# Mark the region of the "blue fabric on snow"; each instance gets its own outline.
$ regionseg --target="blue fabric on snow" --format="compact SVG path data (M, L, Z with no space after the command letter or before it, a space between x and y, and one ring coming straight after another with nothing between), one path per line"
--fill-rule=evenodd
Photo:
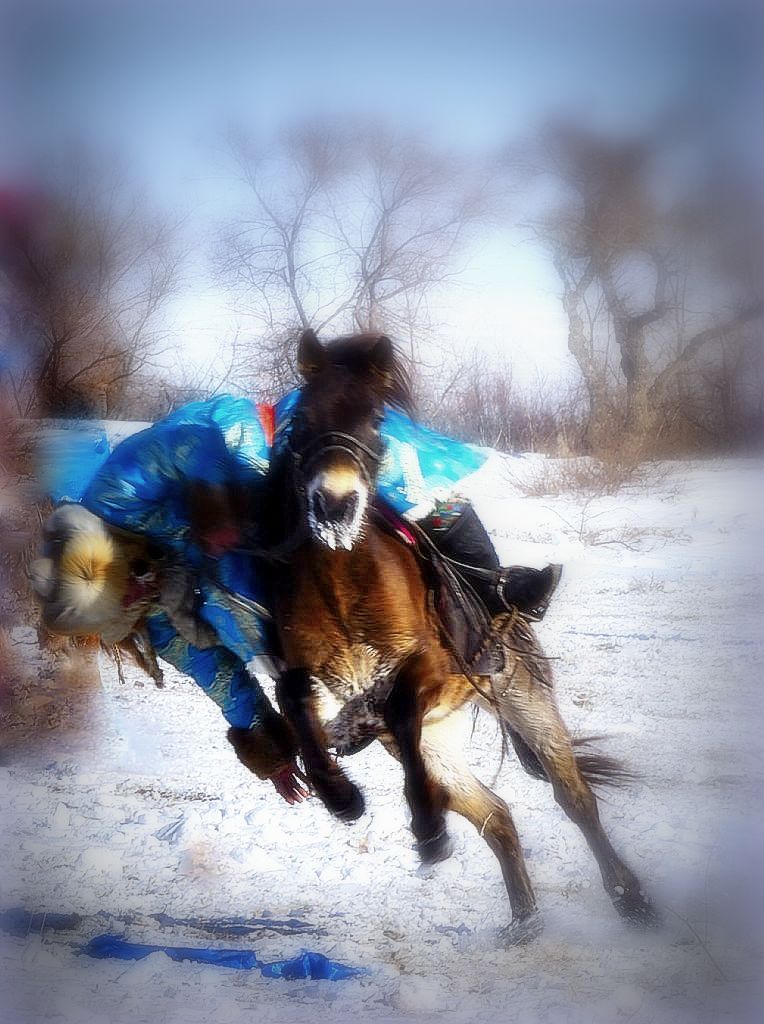
M16 937L25 938L32 932L42 933L43 928L55 931L62 930L71 930L79 926L82 919L80 915L73 913L66 914L58 913L31 913L20 907L16 907L0 911L0 930Z
M183 947L132 943L113 935L105 934L96 937L80 949L83 954L98 959L114 958L124 960L140 960L156 952L163 952L174 961L188 961L226 967L239 970L259 969L264 977L291 980L305 979L338 981L361 976L369 973L367 969L353 967L329 960L322 954L310 951L304 951L296 957L267 963L259 960L253 951L219 949L207 947Z
M176 918L163 912L149 915L162 929L173 928L191 928L225 936L248 936L264 930L297 934L316 932L315 926L309 922L293 917L283 919L270 917L233 917L214 920L193 918ZM0 930L17 937L26 938L32 933L41 935L50 931L74 931L90 920L113 921L116 916L103 909L90 916L76 913L65 913L29 911L22 907L14 907L0 911ZM122 919L126 925L132 922L132 914Z

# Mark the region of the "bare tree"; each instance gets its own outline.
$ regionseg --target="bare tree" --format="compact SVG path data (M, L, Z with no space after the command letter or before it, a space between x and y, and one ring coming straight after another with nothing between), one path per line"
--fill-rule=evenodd
M582 400L580 385L576 382L550 385L541 375L534 382L516 382L510 361L478 351L463 353L453 351L441 369L439 378L425 393L420 406L429 423L446 433L467 441L507 451L540 451L558 455L580 450L585 420L585 404Z
M264 391L278 391L293 381L294 371L290 344L296 331L307 326L339 332L382 328L406 343L414 354L417 340L432 326L428 300L458 273L455 261L473 228L489 211L487 182L477 182L464 165L446 156L436 155L418 143L377 130L355 135L334 130L312 130L292 133L277 152L263 154L241 137L231 143L240 181L245 187L243 213L222 231L216 269L233 290L235 309L249 320L254 338L250 353L265 372Z
M80 167L66 184L26 200L24 220L17 220L5 234L6 331L17 340L17 355L6 376L12 410L17 416L86 413L104 415L118 413L128 382L152 368L167 339L159 315L177 283L180 259L167 221L149 218L139 198L130 198L125 188Z
M613 441L614 434L635 451L654 440L673 414L678 393L687 391L688 373L723 343L744 343L764 314L764 302L752 247L740 258L754 233L741 227L741 215L755 221L759 212L755 197L728 176L698 182L698 168L661 170L660 162L672 148L671 133L662 131L636 140L606 139L567 124L544 133L529 162L536 172L553 178L556 200L551 210L533 220L533 231L549 250L562 285L562 301L568 320L568 346L579 367L587 389L590 409L590 442L596 446ZM728 217L734 205L737 218Z
M130 391L129 414L134 419L157 421L189 402L210 399L229 390L237 390L237 372L238 351L235 340L231 347L213 355L202 366L184 361L182 351L170 347L165 360L165 365L146 376L139 374L133 379Z

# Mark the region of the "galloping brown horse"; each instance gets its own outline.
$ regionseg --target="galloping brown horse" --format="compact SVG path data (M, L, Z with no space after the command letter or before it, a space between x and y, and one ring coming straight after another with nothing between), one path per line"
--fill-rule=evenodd
M310 330L300 340L299 365L305 382L284 449L273 460L271 475L271 544L289 564L274 580L274 610L287 667L276 692L282 709L296 731L308 779L330 812L348 821L362 815L363 795L327 752L325 697L329 692L339 706L372 687L390 682L384 706L382 743L402 762L413 830L422 861L434 862L451 853L444 812L452 809L472 822L499 859L513 912L511 937L524 942L537 928L536 902L510 812L504 801L476 779L465 762L455 711L475 699L505 721L524 768L551 782L557 802L583 832L599 865L606 890L621 916L647 924L656 916L636 877L616 853L602 827L589 781L606 772L607 760L578 755L555 703L548 666L526 621L519 632L527 652L509 658L506 670L492 679L475 680L453 672L452 660L428 604L426 586L418 559L375 520L372 498L383 447L379 429L385 403L410 408L408 382L388 338L378 335L354 336L322 346Z

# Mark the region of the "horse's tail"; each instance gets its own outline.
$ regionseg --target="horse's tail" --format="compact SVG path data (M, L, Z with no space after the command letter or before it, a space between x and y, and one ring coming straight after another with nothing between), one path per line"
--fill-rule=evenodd
M619 759L592 749L590 745L604 738L603 736L575 736L572 743L576 749L576 761L580 771L588 783L594 787L611 787L616 788L634 783L638 778L638 773L630 769Z
M635 781L638 776L617 759L590 749L590 745L604 737L598 736L573 736L573 744L576 749L575 758L580 771L586 781L595 788L624 786ZM514 749L522 766L529 775L540 780L549 781L546 772L539 758L518 732L510 728L509 735Z

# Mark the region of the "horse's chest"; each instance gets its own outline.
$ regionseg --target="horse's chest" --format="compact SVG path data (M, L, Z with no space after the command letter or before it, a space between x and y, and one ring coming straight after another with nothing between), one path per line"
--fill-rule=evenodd
M367 691L390 677L397 665L397 660L388 657L370 645L356 644L338 653L321 668L320 672L313 676L315 691L319 701L318 709L320 718L325 721L334 718L344 704L360 693Z
M322 668L321 680L327 688L341 700L344 701L386 679L395 669L397 660L369 644L357 643L337 652Z

